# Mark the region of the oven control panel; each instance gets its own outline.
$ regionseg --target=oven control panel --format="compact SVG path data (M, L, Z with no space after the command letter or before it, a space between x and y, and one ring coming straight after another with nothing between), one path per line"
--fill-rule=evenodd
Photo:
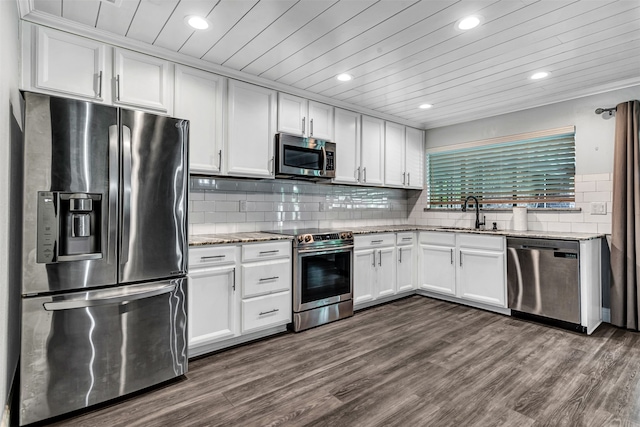
M336 232L316 234L304 234L298 235L296 239L299 246L300 245L308 245L326 243L330 242L339 243L352 243L353 238L353 234L350 230L346 232Z

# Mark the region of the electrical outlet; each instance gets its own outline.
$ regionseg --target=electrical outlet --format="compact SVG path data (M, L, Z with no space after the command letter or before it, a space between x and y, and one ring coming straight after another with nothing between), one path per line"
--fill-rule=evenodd
M239 203L239 211L242 212L246 212L247 210L247 201L245 200L240 200Z
M591 215L606 215L607 211L606 204L606 202L591 202L590 206L591 210Z

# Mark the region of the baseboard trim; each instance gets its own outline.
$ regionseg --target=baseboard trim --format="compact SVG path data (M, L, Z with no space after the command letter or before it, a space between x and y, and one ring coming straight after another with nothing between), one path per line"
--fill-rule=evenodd
M189 350L189 359L197 358L214 352L250 342L268 337L280 333L287 332L287 325L279 325L281 326L271 327L271 328L237 337L227 339L213 343L191 348Z

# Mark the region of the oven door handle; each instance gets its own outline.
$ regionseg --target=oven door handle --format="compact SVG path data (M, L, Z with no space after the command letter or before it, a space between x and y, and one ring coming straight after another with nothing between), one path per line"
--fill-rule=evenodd
M317 249L313 249L299 250L297 251L299 255L322 255L336 253L347 252L351 252L355 246L351 245L349 246L341 246L337 248Z

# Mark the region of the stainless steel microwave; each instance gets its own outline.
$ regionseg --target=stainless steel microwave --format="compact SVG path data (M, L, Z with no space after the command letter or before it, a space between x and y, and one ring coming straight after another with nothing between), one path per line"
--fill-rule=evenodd
M313 138L308 138L281 133L276 135L275 164L276 162L276 177L308 179L317 180L330 179L335 177L335 169L336 161L335 157L336 147L335 143Z

